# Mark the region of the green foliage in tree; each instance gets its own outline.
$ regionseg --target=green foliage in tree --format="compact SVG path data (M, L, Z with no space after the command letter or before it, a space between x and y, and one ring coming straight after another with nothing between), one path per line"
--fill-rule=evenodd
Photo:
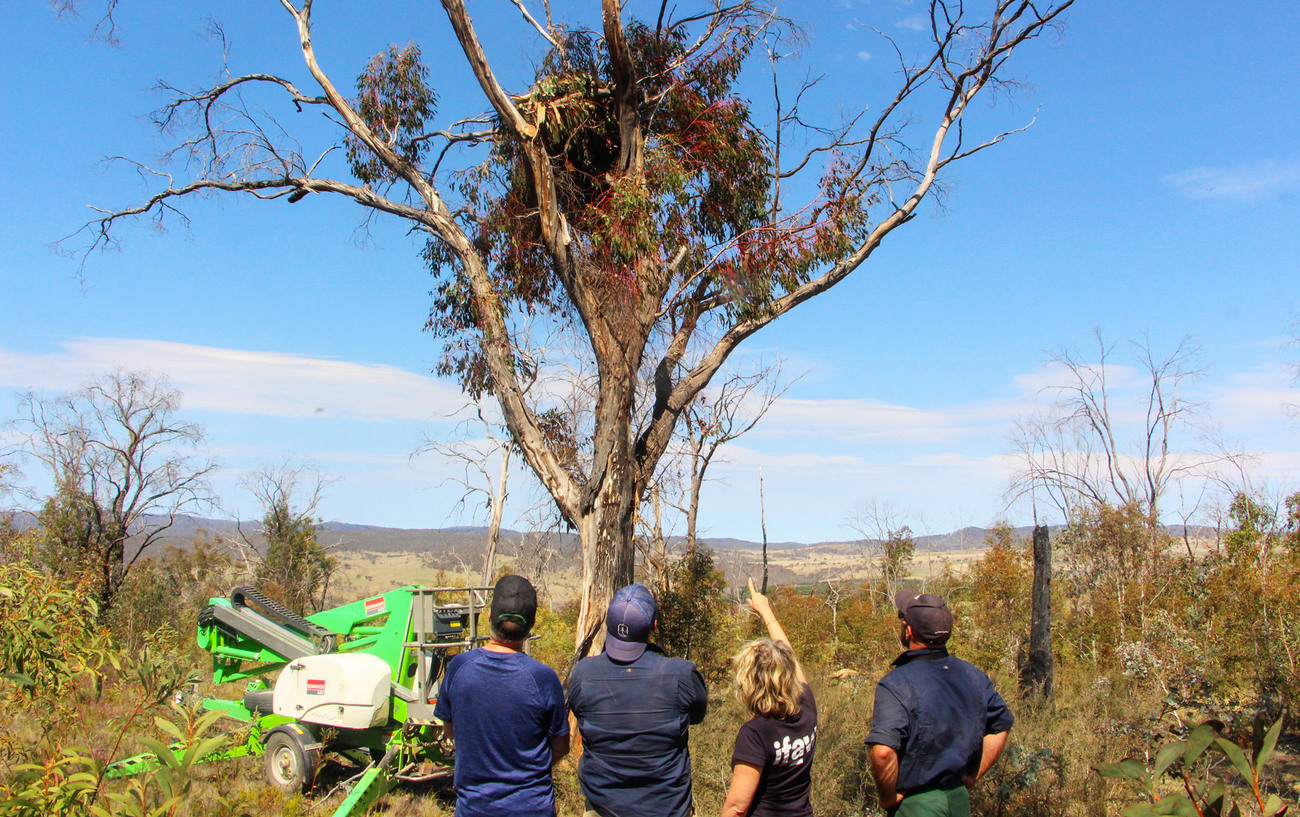
M888 588L896 588L906 576L915 551L915 544L912 531L909 526L905 525L897 529L889 529L887 537L881 545L880 566L883 580Z
M593 286L605 303L631 305L646 292L665 291L673 269L704 269L691 288L706 293L731 319L759 314L773 299L803 283L817 266L838 258L866 236L868 206L878 200L867 192L868 179L836 164L826 172L819 201L805 211L772 221L771 148L734 86L748 55L767 33L760 21L740 18L715 47L699 53L686 25L655 27L632 20L625 29L635 77L643 171L627 172L618 75L605 44L595 32L574 29L544 58L530 90L515 100L522 114L534 123L556 181L554 196L574 239L570 249L581 257L583 286ZM563 270L547 249L540 220L538 179L529 154L502 123L489 160L462 173L458 190L477 217L465 225L480 255L494 260L492 274L498 301L487 305L472 297L455 249L437 238L430 240L425 256L440 276L427 329L448 341L438 373L457 376L473 395L491 390L477 337L483 328L482 308L548 312L558 318L573 318ZM718 260L718 246L734 246Z
M158 556L143 560L129 576L107 619L115 643L123 650L135 651L149 644L164 646L180 655L186 654L193 645L193 635L198 615L212 596L225 596L236 583L236 567L230 556L209 543L199 540L184 548L168 547Z
M1228 636L1222 639L1219 664L1238 678L1250 679L1257 692L1264 694L1281 693L1288 697L1300 691L1300 682L1296 676L1296 635L1300 630L1300 600L1294 591L1300 584L1300 554L1295 545L1300 529L1295 509L1300 502L1300 493L1286 499L1286 514L1279 513L1258 498L1242 493L1235 496L1228 509L1229 529L1222 534L1223 551L1206 561L1206 615Z
M964 657L987 669L1005 663L1007 670L1014 670L1019 652L1029 633L1033 571L1032 558L1027 549L1028 543L1016 540L1012 528L1004 522L990 529L986 538L987 552L972 566L969 576L969 593L957 612Z
M654 640L670 654L692 660L707 672L717 670L725 665L732 643L733 634L725 592L727 587L724 575L716 567L712 551L702 545L670 562L664 572L664 584L657 594L659 606L659 630Z
M262 522L267 550L258 571L259 588L298 614L308 614L323 609L330 579L337 563L317 537L319 521L290 507L288 495L281 495L266 509Z
M115 553L126 536L123 530L101 511L92 497L74 485L64 485L46 501L39 515L41 529L40 558L43 567L64 578L86 575L93 580L99 597L103 598L110 588L116 588L122 580L124 566Z
M427 149L428 141L423 139L425 122L436 112L437 95L427 84L428 69L420 62L420 49L413 43L404 47L390 46L389 50L373 57L357 80L358 97L355 101L355 110L374 135L409 162L418 162ZM355 177L367 183L393 182L394 174L356 134L349 132L346 138L347 159Z

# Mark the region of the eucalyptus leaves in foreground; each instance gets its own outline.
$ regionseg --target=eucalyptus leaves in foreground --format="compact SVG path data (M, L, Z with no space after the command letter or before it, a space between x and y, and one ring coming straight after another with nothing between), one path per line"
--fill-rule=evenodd
M1174 815L1178 817L1238 817L1257 814L1263 817L1280 817L1290 809L1276 793L1267 792L1263 779L1264 766L1275 750L1284 718L1279 718L1258 740L1249 757L1241 747L1222 736L1223 724L1217 721L1206 721L1191 731L1186 739L1167 744L1159 750L1151 767L1131 757L1114 764L1099 764L1093 768L1102 777L1137 781L1142 785L1147 801L1128 806L1121 811L1122 817L1155 817L1159 815ZM1225 758L1236 777L1222 775L1215 753ZM1162 794L1166 777L1175 782L1183 790ZM1241 803L1234 802L1235 789L1244 787L1246 796Z

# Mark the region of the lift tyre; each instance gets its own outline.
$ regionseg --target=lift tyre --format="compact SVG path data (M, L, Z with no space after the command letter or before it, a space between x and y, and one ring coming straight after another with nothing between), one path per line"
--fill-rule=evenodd
M273 786L287 793L307 792L312 788L320 761L320 744L310 732L296 725L290 724L272 729L265 741L264 767L267 779Z

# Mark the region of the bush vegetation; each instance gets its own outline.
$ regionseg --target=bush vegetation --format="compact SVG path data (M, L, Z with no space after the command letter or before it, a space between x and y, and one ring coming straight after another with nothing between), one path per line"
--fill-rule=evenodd
M1252 497L1238 496L1228 510L1229 525L1218 541L1200 549L1172 539L1134 508L1094 508L1056 538L1053 608L1055 697L1023 700L1016 693L1029 625L1031 555L1008 527L993 529L983 556L969 571L944 573L925 587L948 598L958 621L951 649L987 670L1018 716L1007 753L972 795L976 813L996 816L1210 813L1219 781L1241 814L1264 814L1295 800L1300 782L1291 709L1300 685L1295 666L1300 603L1300 498L1275 514ZM342 795L325 786L311 798L288 797L264 784L256 761L194 765L194 760L229 738L222 724L195 708L187 690L210 692L206 656L193 644L194 621L207 596L226 594L244 567L201 543L138 563L107 617L100 616L93 578L48 565L45 531L3 534L0 576L0 815L215 815L327 813ZM814 805L819 816L877 814L861 742L869 727L874 685L899 650L897 620L882 580L855 584L832 580L805 589L773 588L772 602L810 676L821 713L814 771ZM710 680L711 712L703 725L691 730L697 813L718 813L729 781L731 744L745 717L728 686L727 659L760 628L729 593L709 553L701 549L668 566L660 593L663 645L698 662ZM540 611L532 653L565 676L571 661L577 606L562 602ZM391 815L451 815L452 802L445 786L399 789L381 806ZM105 777L109 761L153 750L164 760L159 769L123 782ZM575 762L567 759L556 772L561 814L581 813ZM1199 723L1214 719L1213 739L1185 761L1164 746L1200 743Z

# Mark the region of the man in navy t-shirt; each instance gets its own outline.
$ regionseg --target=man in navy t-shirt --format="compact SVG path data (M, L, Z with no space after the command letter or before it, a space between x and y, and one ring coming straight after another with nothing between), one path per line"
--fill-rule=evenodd
M619 589L607 611L605 653L579 661L572 672L568 684L569 705L576 718L584 749L579 766L579 780L586 802L586 817L688 817L692 813L691 764L688 742L688 725L701 723L707 710L707 695L702 676L692 662L667 656L648 640L656 624L657 604L647 588L639 583Z
M491 817L507 814L523 817L553 817L556 811L551 769L569 750L569 730L563 690L555 671L523 653L523 646L535 621L537 602L534 587L523 577L508 575L496 582L490 612L491 639L484 647L453 656L446 667L434 713L455 743L456 817Z

